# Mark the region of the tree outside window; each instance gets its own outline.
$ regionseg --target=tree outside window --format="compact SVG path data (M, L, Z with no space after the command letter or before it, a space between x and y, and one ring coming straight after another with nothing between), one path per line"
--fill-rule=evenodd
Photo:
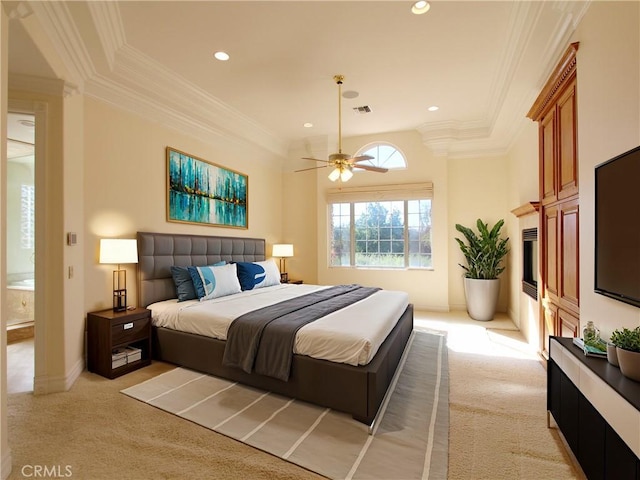
M331 251L330 260L331 266L345 266L391 268L432 268L431 235L431 199L341 203L331 204Z

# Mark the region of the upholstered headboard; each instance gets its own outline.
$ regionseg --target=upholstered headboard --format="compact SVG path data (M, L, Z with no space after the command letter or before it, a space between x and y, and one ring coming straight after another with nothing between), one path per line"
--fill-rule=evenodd
M235 261L243 261L252 262L265 260L265 239L234 237L207 236L144 232L138 232L137 236L138 256L138 296L140 306L145 307L152 303L177 297L176 292L170 269L171 266L196 266L209 265L224 260L228 262Z

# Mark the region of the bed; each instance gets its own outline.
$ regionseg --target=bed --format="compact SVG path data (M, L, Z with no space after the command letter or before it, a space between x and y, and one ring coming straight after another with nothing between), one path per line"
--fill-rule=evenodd
M413 306L408 304L389 333L376 350L375 355L366 365L353 365L315 358L297 353L292 356L289 381L283 381L269 376L250 373L222 364L226 341L205 335L153 325L153 358L242 383L265 390L306 401L351 414L353 418L368 425L372 425L386 394L413 328ZM252 238L190 235L147 232L138 232L138 296L140 305L145 307L176 298L176 290L171 271L171 266L191 266L212 265L218 262L260 262L266 260L264 239Z

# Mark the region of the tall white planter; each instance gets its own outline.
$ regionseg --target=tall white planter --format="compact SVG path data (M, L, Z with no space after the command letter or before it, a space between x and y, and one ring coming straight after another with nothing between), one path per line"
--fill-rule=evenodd
M486 280L482 279L473 279L464 277L464 282L465 294L467 307L467 311L470 317L476 320L483 321L492 320L495 314L499 295L500 281L499 279Z

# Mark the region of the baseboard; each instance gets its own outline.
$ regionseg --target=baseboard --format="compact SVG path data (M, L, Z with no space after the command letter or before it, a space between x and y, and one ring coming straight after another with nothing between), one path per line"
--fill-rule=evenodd
M466 303L462 304L450 304L451 311L466 311L467 309Z
M420 311L442 312L449 312L450 310L449 305L418 305L414 304L414 309Z
M12 462L11 451L8 447L7 450L2 456L0 460L0 479L4 480L8 478L11 472L12 468Z
M63 376L51 377L46 375L40 376L36 376L34 379L34 394L39 395L68 391L73 385L84 369L84 359L80 359L76 363L70 371L70 372Z
M69 373L67 374L65 384L65 390L69 390L73 385L77 379L78 379L85 367L85 362L83 358L77 361Z

